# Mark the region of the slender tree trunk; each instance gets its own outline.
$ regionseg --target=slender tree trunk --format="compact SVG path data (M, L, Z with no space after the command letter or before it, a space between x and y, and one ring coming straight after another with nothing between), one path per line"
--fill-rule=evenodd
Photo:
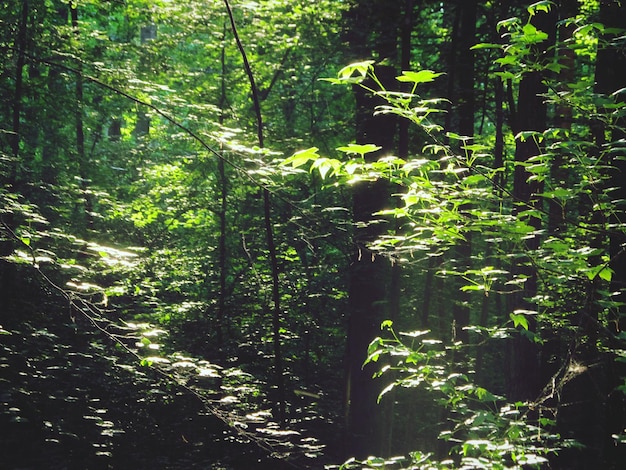
M474 134L475 95L474 90L475 68L474 53L470 48L475 44L477 5L476 0L462 0L448 3L454 12L454 17L451 47L448 63L448 98L451 104L446 119L446 131L455 133L468 137L467 143L470 144ZM470 297L469 292L461 291L462 281L457 281L458 290L455 294L453 302L453 336L454 340L464 344L468 344L469 338L467 327L470 319ZM470 234L466 233L464 239L455 248L453 261L455 270L463 272L470 268L471 248ZM455 360L464 361L463 355L458 351ZM457 146L455 141L456 150L462 154L466 151L461 147ZM468 210L469 206L464 205L460 210Z
M220 209L218 213L219 222L218 257L219 283L218 308L215 328L216 330L217 347L220 355L223 354L224 341L223 332L226 313L227 285L227 277L228 273L227 266L227 220L228 198L228 180L226 175L225 162L221 157L218 161L218 177L220 205ZM219 117L219 123L223 126L224 118L224 113L223 111L226 107L227 98L226 73L226 51L225 44L222 44L220 55L221 73L219 109L222 110ZM224 42L226 37L227 24L224 22L223 35Z
M135 128L134 126L133 133L134 136L140 138L148 136L150 132L151 119L145 112L144 107L139 107L137 110ZM144 45L151 41L155 40L157 36L157 29L156 24L152 23L140 27L140 41L141 45Z
M560 20L557 30L558 40L557 59L559 64L563 67L558 74L558 85L563 93L568 90L568 85L575 82L575 65L576 53L568 44L576 27L575 23L566 23L566 19L575 17L578 12L578 0L561 0L559 7ZM555 198L548 198L549 217L548 222L548 233L552 236L558 236L564 226L565 214L567 210L565 203ZM552 188L567 188L567 171L563 168L564 160L562 153L558 152L554 155L550 170L550 177ZM555 127L567 130L571 130L573 115L572 107L568 103L560 102L555 106Z
M508 394L510 400L535 400L540 390L540 376L539 349L537 345L523 335L518 335L511 340L510 347L511 360L509 373ZM540 94L546 91L542 83L542 77L537 71L524 76L520 84L517 118L520 122L519 130L545 130L546 107ZM522 141L518 140L516 144L515 161L519 164L515 167L513 196L516 202L524 204L520 212L538 204L536 196L540 191L539 183L529 181L530 174L520 165L533 156L538 155L541 151L533 139ZM515 275L524 276L526 279L523 290L510 298L510 311L521 310L534 310L534 305L530 299L537 293L537 273L528 258L513 267L512 271ZM525 242L525 249L532 254L539 246L539 235L534 235ZM541 219L532 216L525 220L537 232L541 227ZM529 331L535 332L535 321L533 316L529 316Z
M271 202L270 193L267 188L263 188L264 223L270 261L272 285L272 297L273 301L272 318L274 361L277 398L276 397L277 413L277 418L282 425L285 420L285 399L283 362L282 357L280 328L281 318L280 293L278 265L271 215ZM264 148L263 122L258 89L255 82L253 73L242 43L238 34L232 11L228 0L224 0L230 20L233 34L244 63L244 67L250 83L257 124L257 137L260 148Z
M474 85L475 77L475 65L474 52L470 49L476 42L476 30L477 4L476 0L462 0L458 4L460 21L459 28L459 46L455 66L458 78L458 133L471 139L466 143L471 144L474 134L475 97ZM464 344L469 344L469 334L466 328L469 324L470 316L470 297L469 292L459 291L459 297L454 306L454 325L456 339ZM456 248L457 261L459 270L464 271L471 268L471 233L465 233L465 239ZM468 210L469 206L462 206L460 210Z
M494 191L501 195L505 183L504 164L504 87L502 81L499 77L496 77L494 85L495 113L496 118L495 127L494 163L494 169L502 169L502 171L498 171L494 178Z

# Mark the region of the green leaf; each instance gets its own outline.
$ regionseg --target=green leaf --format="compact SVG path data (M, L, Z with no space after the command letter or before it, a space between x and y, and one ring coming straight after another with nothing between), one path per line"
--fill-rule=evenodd
M344 165L344 169L347 174L349 175L353 175L357 169L361 167L362 165L361 163L354 161L350 161Z
M379 150L383 147L378 146L374 144L362 144L364 145L356 144L348 144L350 145L338 147L337 150L342 152L350 154L358 154L362 156L365 154L374 152Z
M322 157L315 160L310 170L316 169L318 170L322 179L326 179L326 176L334 174L342 165L339 160Z
M499 44L491 43L479 43L469 48L471 49L469 50L491 49L503 49L503 45Z
M382 349L378 349L376 350L370 354L368 356L363 365L367 364L371 362L377 362L381 354L385 353Z
M494 401L496 397L487 390L481 387L476 387L475 392L476 396L482 401Z
M485 290L485 286L482 284L468 284L470 285L465 285L461 287L461 291L480 291Z
M449 138L454 140L465 141L472 139L470 138L472 137L464 136L463 136L454 132L447 132L446 135Z
M426 83L434 81L439 76L443 75L443 73L439 73L429 70L422 70L417 72L407 71L403 71L401 76L397 76L397 80L401 82L409 82L417 84L420 83Z
M585 272L589 280L593 280L597 277L599 277L603 280L609 282L611 281L612 277L614 271L606 265L601 265L590 269Z
M418 330L414 331L406 332L401 332L400 334L408 337L415 338L428 334L432 330Z
M510 55L506 56L495 60L496 63L503 66L510 65L516 65L518 61L519 60ZM502 75L502 73L497 73L498 75Z
M498 22L496 27L497 31L499 31L504 28L509 29L510 29L514 26L519 24L520 23L520 19L516 17L513 17L506 19Z
M609 282L612 280L612 276L614 272L613 270L607 267L603 267L605 268L603 269L598 273L599 277L605 281Z
M374 61L370 60L354 63L344 67L338 72L338 78L339 82L354 83L359 83L366 77L368 72L373 68ZM355 72L357 76L355 78Z
M379 337L378 337L373 340L370 343L368 347L368 355L370 355L376 351L382 344L383 340Z
M529 328L528 320L526 318L523 314L510 313L510 317L514 323L514 327L516 328L520 325L524 330L528 330Z
M286 159L280 163L281 166L285 166L290 165L294 168L301 166L307 163L311 160L315 160L319 158L318 152L320 148L314 147L309 148L295 152L292 156Z
M537 12L541 12L542 11L548 14L553 4L554 3L552 1L544 0L537 2L527 7L527 11L529 12L530 16L534 16Z
M522 29L524 35L522 39L526 43L531 44L535 44L543 41L548 38L548 34L538 29L534 26L528 22Z
M390 391L395 387L395 383L393 381L392 383L386 386L380 393L377 399L377 403L381 403L380 402L383 396L384 395Z
M522 131L515 135L515 140L521 140L519 141L524 142L527 140L531 139L535 139L539 142L543 141L544 137L542 133L541 132L533 131Z

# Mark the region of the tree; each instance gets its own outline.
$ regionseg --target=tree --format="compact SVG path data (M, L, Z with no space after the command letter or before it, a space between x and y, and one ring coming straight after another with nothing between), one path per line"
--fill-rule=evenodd
M530 254L539 248L540 239L538 234L542 227L541 215L533 213L533 209L540 209L542 202L538 196L543 190L542 183L526 170L526 163L543 152L535 136L547 129L547 106L543 97L548 88L544 85L545 73L540 68L521 75L517 105L511 126L516 136L514 181L512 194L517 213L534 229L536 233L525 242L525 248ZM528 338L521 335L511 341L508 394L514 400L532 400L537 397L541 389L539 373L539 352L537 346ZM531 11L531 19L524 27L529 31L523 31L529 38L531 52L537 59L549 52L554 42L555 14L552 8L545 10ZM537 293L537 274L529 259L517 264L514 268L516 274L526 278L522 291L511 298L510 310L534 310L532 299ZM532 322L529 330L532 334L535 330L535 326Z
M348 291L349 303L349 319L347 335L346 366L347 371L346 400L347 434L346 457L352 456L365 457L374 449L382 450L384 439L379 433L383 428L383 416L375 408L379 391L372 379L373 367L363 367L368 345L387 313L386 303L389 299L387 287L390 272L388 260L370 250L369 245L385 232L384 221L376 216L378 212L388 207L390 188L385 180L357 183L353 189L352 206L353 219L355 224L354 243ZM391 24L400 24L401 6L399 2L381 0L374 2L358 2L346 13L351 22L347 35L352 54L357 57L366 54L380 62L375 68L375 75L382 85L388 89L394 86L398 54L397 29L384 27L380 22L383 11L386 25L391 17L398 19ZM365 146L376 142L376 151L362 152L371 163L382 156L394 153L398 124L393 116L373 115L373 110L385 102L365 88L357 87L355 91L356 107L356 144ZM364 87L377 87L376 82L370 81ZM363 20L369 22L369 28L363 28Z

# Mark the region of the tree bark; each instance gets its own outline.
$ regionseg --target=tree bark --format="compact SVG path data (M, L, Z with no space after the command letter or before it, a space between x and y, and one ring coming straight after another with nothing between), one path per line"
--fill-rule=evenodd
M609 239L609 265L613 272L609 290L618 294L612 298L617 304L610 310L609 329L616 337L626 330L626 233L622 227L626 218L626 160L623 153L613 152L609 167L609 187L614 188L609 194L614 206L609 221L609 226L617 227L611 231ZM626 86L626 55L624 51L623 40L618 38L626 27L626 2L614 0L600 0L600 20L608 28L619 28L620 33L611 33L601 39L606 41L606 46L598 50L596 69L596 92L606 95L610 95ZM616 444L609 436L613 434L625 434L624 425L626 421L626 403L623 392L617 391L617 387L623 385L626 374L626 364L610 356L605 359L607 379L607 399L605 408L606 424L602 452L605 463L626 461L626 445ZM626 119L622 114L613 124L610 135L614 148L623 148L623 141L626 137ZM624 101L623 93L617 96L616 100Z
M537 398L541 390L540 351L538 345L525 335L519 334L509 342L509 371L507 385L508 399L515 401L531 401ZM544 131L547 126L547 107L543 95L547 90L543 71L532 71L525 74L520 81L516 114L513 130L516 134L522 131ZM532 138L516 138L513 196L515 207L514 213L519 215L525 211L535 208L541 208L541 202L538 196L542 191L542 185L535 180L530 179L531 174L522 166L532 157L543 153L537 141ZM540 240L538 233L525 240L525 250L529 253L529 257L516 263L512 269L512 273L526 278L523 290L510 298L510 311L521 310L536 310L532 298L537 294L537 273L529 258L538 249ZM555 12L552 8L549 13L539 12L532 18L532 23L537 29L548 33L548 39L536 46L534 52L537 60L548 51L554 40ZM530 215L522 219L536 231L541 230L541 220L538 216ZM536 331L536 324L534 315L527 316L529 325L528 329L531 335Z
M368 250L368 244L382 234L384 229L381 220L373 220L373 214L385 208L389 199L389 190L387 182L381 179L374 182L362 182L354 186L353 197L353 219L357 227L354 234L356 247L351 266L348 292L350 313L347 352L348 385L347 423L348 440L347 447L348 455L363 458L381 451L383 440L379 432L381 415L377 402L380 386L371 377L379 367L376 363L363 367L369 343L379 334L381 321L385 319L386 286L389 274L389 261ZM383 148L375 154L368 154L369 159L376 160L383 154L393 151L396 128L396 119L388 115L373 115L374 108L381 103L380 99L358 87L356 93L357 115L357 144L375 143ZM395 85L396 70L389 66L376 66L375 73L383 85L390 88Z
M448 130L457 131L460 135L470 138L466 143L471 145L474 133L475 95L474 89L475 73L475 64L474 53L471 47L476 43L476 28L477 4L476 0L462 0L457 4L459 21L455 22L458 26L458 47L453 51L456 55L453 67L457 71L455 75L458 80L456 85L458 101L456 109L458 128ZM458 298L453 307L454 325L454 335L456 340L466 345L469 343L468 327L470 319L470 297L469 292L458 290ZM465 233L465 239L458 244L455 250L457 269L463 272L471 268L471 254L472 250L470 233ZM468 210L469 206L465 205L460 208L461 211ZM460 152L468 152L461 147ZM463 360L463 357L458 355L457 359Z

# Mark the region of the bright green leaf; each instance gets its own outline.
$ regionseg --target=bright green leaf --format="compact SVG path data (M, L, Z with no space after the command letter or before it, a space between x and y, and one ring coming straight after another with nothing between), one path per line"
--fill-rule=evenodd
M397 76L397 80L401 82L408 82L417 84L420 83L426 83L434 81L439 76L443 75L443 73L437 73L433 71L429 70L422 70L417 72L407 71L403 71L401 76Z
M543 12L548 13L553 5L553 1L543 0L538 2L534 3L527 7L527 10L531 16L533 16L538 12Z
M362 155L380 150L382 147L372 144L348 144L350 145L338 147L337 150L345 153L352 154L357 154Z
M514 323L514 327L516 328L520 325L524 330L528 330L529 328L528 320L526 318L523 314L510 313L510 317Z
M280 163L281 166L285 166L290 165L295 168L303 165L307 163L311 160L319 159L318 151L320 150L316 147L312 147L307 149L306 149L295 152L292 156L286 159Z

